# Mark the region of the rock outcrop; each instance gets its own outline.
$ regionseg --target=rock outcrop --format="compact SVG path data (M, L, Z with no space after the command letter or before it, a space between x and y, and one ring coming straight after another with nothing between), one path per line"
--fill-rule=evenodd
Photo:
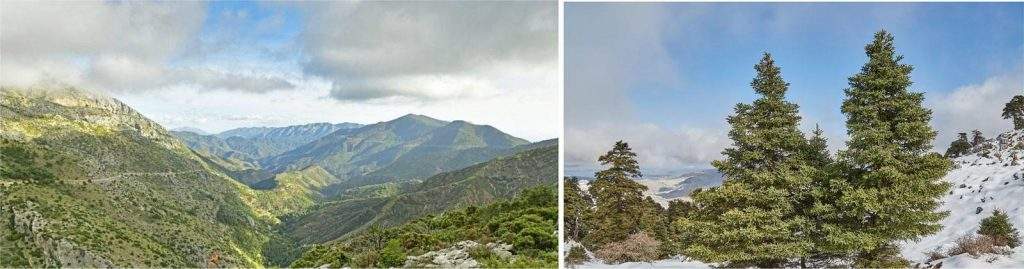
M428 268L432 267L451 268L478 268L482 265L470 255L470 251L482 245L474 241L462 241L457 243L453 246L442 250L428 252L422 255L416 256L408 256L403 267L412 268ZM508 259L512 257L512 245L497 243L487 243L484 247L494 255L502 259Z

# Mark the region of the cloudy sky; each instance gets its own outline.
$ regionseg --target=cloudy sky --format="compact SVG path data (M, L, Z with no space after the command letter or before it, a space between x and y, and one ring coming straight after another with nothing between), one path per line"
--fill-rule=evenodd
M1011 122L1000 119L1001 106L1014 95L1024 93L1024 3L977 4L947 3L668 3L653 4L566 3L565 14L565 157L567 174L589 176L597 166L596 159L617 140L627 140L639 155L641 167L650 174L673 173L689 169L707 168L731 142L725 137L728 127L724 120L738 102L750 102L756 97L748 85L754 76L753 68L764 50L773 54L791 88L787 98L799 105L805 133L819 123L829 137L833 152L843 147L846 139L845 118L839 111L848 77L858 72L866 60L863 49L876 31L883 28L893 33L898 51L905 56L904 62L914 66L912 90L926 94L926 105L933 110L933 125L939 133L935 149L943 152L957 132L978 128L990 137L1013 128Z
M351 2L259 3L226 1L210 2L49 2L7 1L0 3L0 83L5 86L68 85L105 92L123 101L168 128L195 127L211 132L246 126L281 126L318 122L346 122L369 123L388 120L411 112L446 120L462 120L494 126L513 135L532 140L554 138L560 133L557 27L557 5L552 2Z

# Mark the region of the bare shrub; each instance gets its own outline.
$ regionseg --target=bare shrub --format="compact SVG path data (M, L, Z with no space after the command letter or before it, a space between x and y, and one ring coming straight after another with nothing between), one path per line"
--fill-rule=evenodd
M943 259L949 257L944 253L942 253L938 247L935 249L924 253L928 258L926 262L931 262L937 260Z
M964 235L956 240L955 245L947 253L949 257L966 253L974 257L977 257L981 255L990 253L995 254L1002 254L1004 255L1009 254L1009 249L997 245L996 240L991 237L984 235Z
M626 262L643 262L653 261L659 258L659 250L660 242L642 232L632 235L625 240L617 242L608 243L595 252L595 256L603 260L608 263L615 264Z

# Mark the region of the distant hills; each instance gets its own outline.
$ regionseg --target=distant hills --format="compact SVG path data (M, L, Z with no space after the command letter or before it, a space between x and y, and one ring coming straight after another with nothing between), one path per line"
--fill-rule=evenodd
M286 220L282 228L284 233L300 244L318 243L337 239L377 224L387 227L397 225L426 214L433 214L470 205L481 205L512 197L524 189L544 185L555 185L558 172L558 151L557 140L548 140L534 143L534 147L524 147L524 151L454 171L437 174L416 185L391 196L366 198L341 199L320 205Z
M339 130L359 128L363 125L352 123L341 123L337 124L325 123L312 123L310 124L281 127L251 127L234 129L215 134L205 134L197 132L202 130L194 129L177 129L171 133L182 139L191 148L213 154L222 158L243 160L254 163L260 159L276 155L296 148Z
M443 121L420 115L409 114L390 121L382 122L344 131L337 131L290 151L261 160L260 164L268 170L278 172L314 165L320 166L352 187L394 181L422 179L438 173L461 168L508 154L511 148L527 144L526 140L514 137L489 126L472 124L464 121Z

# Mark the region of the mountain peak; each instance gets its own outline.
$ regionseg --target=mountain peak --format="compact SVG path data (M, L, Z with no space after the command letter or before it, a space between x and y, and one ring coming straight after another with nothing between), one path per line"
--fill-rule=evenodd
M409 113L393 120L391 121L409 121L434 122L443 122L443 121L429 117L424 115Z
M201 129L196 128L192 127L186 127L188 126L184 127L180 127L171 129L170 131L181 132L188 132L197 134L202 135L207 135L211 134Z

